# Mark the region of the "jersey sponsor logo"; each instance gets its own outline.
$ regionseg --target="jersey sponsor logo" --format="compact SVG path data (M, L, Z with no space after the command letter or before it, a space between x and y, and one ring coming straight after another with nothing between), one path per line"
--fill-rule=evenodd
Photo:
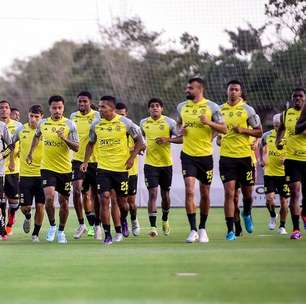
M204 125L202 123L198 122L186 121L185 123L185 127L194 128L204 128Z
M121 141L120 139L100 139L99 144L102 145L120 145Z
M64 143L62 142L57 142L53 140L44 140L44 144L45 146L56 147L63 147L64 145Z

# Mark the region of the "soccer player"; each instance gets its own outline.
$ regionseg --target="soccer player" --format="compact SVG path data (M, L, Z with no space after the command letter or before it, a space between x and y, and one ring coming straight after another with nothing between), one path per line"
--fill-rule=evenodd
M41 120L38 126L32 142L31 148L27 157L27 161L30 165L33 161L33 153L37 146L40 140L42 140L43 148L41 167L41 175L45 198L45 206L50 225L46 239L49 242L53 242L55 238L57 228L55 221L55 207L54 200L56 191L58 192L60 208L59 212L60 222L58 230L58 243L65 244L67 241L64 231L65 225L69 214L68 202L71 186L72 170L70 156L70 150L77 152L79 148L77 129L75 123L63 116L64 110L64 97L55 95L50 97L48 103L49 105L50 117Z
M1 203L4 201L4 206L2 205L1 204L0 212L0 235L2 239L3 240L7 240L7 233L5 228L5 203L4 184L4 180L5 166L4 159L6 156L7 158L10 153L12 148L11 147L11 137L6 125L4 122L0 121L0 132L1 136L0 147L1 152L0 153L0 193ZM1 103L0 106L1 108Z
M19 109L15 108L11 108L11 111L10 118L16 121L20 121L20 113Z
M101 118L97 120L91 125L89 141L86 148L84 163L80 166L82 171L86 171L89 159L93 151L95 145L97 145L97 159L98 163L97 176L97 187L102 208L101 213L101 217L105 235L104 244L108 245L112 244L112 238L110 228L110 216L109 207L111 195L111 189L115 190L121 214L121 223L125 223L128 212L127 194L128 196L128 171L132 166L137 155L143 147L142 137L139 131L139 127L129 119L120 115L116 114L115 109L116 102L114 97L110 96L103 96L99 103L99 110ZM131 136L135 141L135 146L133 151L131 152L128 146L128 139L127 134Z
M221 179L223 183L225 192L224 210L227 228L226 239L231 241L236 239L234 230L235 196L235 187L237 182L240 183L243 196L243 216L247 232L252 233L254 228L251 215L252 199L252 193L254 182L251 153L250 136L258 138L262 136L262 130L260 120L254 109L250 106L241 98L242 92L242 85L238 80L233 80L227 83L227 93L228 99L226 103L221 106L221 111L228 129L228 132L223 136L220 151L220 159L219 166Z
M138 156L137 156L131 169L129 169L128 194L128 200L132 230L132 234L137 237L140 233L140 225L137 216L136 194L137 194L138 171ZM123 116L127 117L128 115L128 111L127 107L124 103L120 102L116 103L116 113ZM131 151L132 152L134 148L134 140L129 136L128 140L128 144Z
M172 181L172 167L173 163L171 155L171 149L170 145L171 141L171 137L177 135L176 122L172 119L166 116L162 115L163 111L163 101L157 98L151 98L148 103L148 109L150 116L141 120L140 124L141 130L146 140L147 149L146 150L144 170L145 182L149 192L148 209L149 219L151 228L149 232L149 236L154 237L158 236L157 225L156 226L157 209L156 203L157 201L158 187L160 185L162 213L162 227L164 235L169 235L170 229L168 218L170 207L170 196L169 194Z
M299 202L301 189L303 194L302 207L303 205L302 214L305 218L306 210L306 185L305 181L306 173L306 148L305 115L305 90L302 88L295 88L292 92L292 106L281 114L281 122L277 133L276 142L276 147L280 150L284 147L283 138L285 138L286 144L286 158L284 163L286 180L289 184L290 192L290 208L293 227L293 231L289 238L296 240L303 238L299 226L300 208ZM306 228L305 221L303 226Z
M286 219L288 211L288 199L290 196L289 186L285 179L285 175L284 162L286 155L285 149L278 150L276 146L275 147L276 134L280 124L280 114L273 115L273 125L274 129L265 133L262 138L260 147L262 164L264 167L264 180L266 199L266 205L270 215L268 227L271 231L275 229L277 216L275 210L275 193L278 193L280 197L280 220L279 233L283 235L287 233L285 227Z
M32 164L27 164L26 159L39 122L43 116L43 112L40 105L34 105L30 107L28 115L28 122L20 127L18 127L12 139L13 144L19 141L20 153L20 180L19 184L20 192L20 202L21 210L25 217L23 225L23 229L25 233L29 233L31 228L31 207L33 202L33 198L35 198L35 224L32 236L32 242L39 242L39 231L40 231L44 216L44 205L45 199L40 176L40 172L42 153L43 144L40 140L32 156Z
M209 241L206 230L206 221L208 216L210 204L209 192L213 174L212 141L213 132L226 133L226 128L218 105L204 97L204 81L200 78L193 78L188 81L186 89L186 101L179 104L177 108L178 112L178 126L182 127L183 143L183 148L181 154L182 170L185 186L185 205L191 231L187 238L186 242L191 243L199 239L199 241L205 243ZM201 198L200 205L200 216L199 233L198 235L196 223L195 184L197 178L200 183L200 194Z
M19 143L16 143L14 150L10 154L10 156L5 159L5 178L4 189L5 195L8 200L9 205L8 220L6 227L6 231L8 235L12 234L12 230L15 219L15 214L19 207L19 186L19 168L20 164L19 159ZM0 121L5 123L9 132L11 136L13 136L17 128L22 126L22 124L10 118L11 111L11 107L8 101L2 100L0 103ZM1 203L2 214L5 218L6 206L6 201L4 197Z
M89 131L91 123L96 119L100 118L100 113L92 109L91 110L92 99L91 92L83 91L78 94L77 99L79 111L71 113L70 119L76 124L79 137L79 151L74 154L72 162L72 174L73 200L74 206L79 223L79 227L75 230L74 237L76 239L80 239L82 235L86 233L87 229L84 222L83 211L83 206L89 225L88 236L94 236L95 215L93 211L92 197L94 198L95 189L92 189L95 183L94 178L96 169L97 165L94 153L90 159L86 174L80 170L80 165L83 163L85 154L85 149L89 139Z

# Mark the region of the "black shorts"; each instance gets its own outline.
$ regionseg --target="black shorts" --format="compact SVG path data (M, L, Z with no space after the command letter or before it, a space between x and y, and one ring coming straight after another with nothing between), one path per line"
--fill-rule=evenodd
M225 183L234 180L242 186L251 186L255 184L254 169L253 171L252 161L251 157L238 158L234 158L221 156L219 162L220 176L223 183Z
M301 161L286 159L284 163L285 168L285 172L286 182L290 184L291 183L297 182L300 181L300 182L305 180L306 178L306 161Z
M169 191L171 186L172 180L172 166L161 167L157 167L146 164L144 166L144 171L145 183L148 189L153 188L160 186L161 189L165 191Z
M89 191L90 187L90 186L95 189L97 189L97 183L96 179L97 171L97 163L89 163L88 166L87 170L84 177L82 187L82 192L85 193Z
M85 173L80 171L80 167L82 163L81 161L76 160L72 160L72 181L81 180L79 179L84 179Z
M17 173L13 174L9 174L5 175L4 191L6 196L10 199L18 199L19 197L19 174Z
M213 175L213 159L211 155L209 156L202 156L198 157L194 156L190 156L185 153L182 150L181 155L182 169L182 173L184 178L190 176L195 177L202 183L208 185L210 185L212 181Z
M256 181L256 164L255 166L253 162L252 164L252 172L254 179L254 184ZM237 191L240 187L241 189L241 183L240 181L236 181L235 188Z
M112 189L114 189L118 197L126 197L128 194L128 172L117 172L106 170L101 169L97 169L97 191L100 193L107 192L111 192Z
M43 169L41 170L41 174L42 184L43 188L51 186L56 188L54 189L60 194L64 196L69 197L71 189L71 183L72 173L60 173L49 170Z
M33 201L33 198L35 198L35 203L45 203L44 191L43 190L41 177L35 177L21 176L20 179L20 204L23 206L31 206Z
M276 193L280 195L280 197L282 197L286 198L290 197L290 191L288 183L286 183L286 181L285 176L266 176L265 174L264 179L264 185L265 193L267 194L272 193Z
M133 196L136 195L137 191L137 187L138 177L137 175L130 175L128 178L128 194L129 196Z

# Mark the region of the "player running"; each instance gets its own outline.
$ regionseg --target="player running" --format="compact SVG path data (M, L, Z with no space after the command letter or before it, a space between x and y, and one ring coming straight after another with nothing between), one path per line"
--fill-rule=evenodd
M48 103L51 116L39 122L27 159L28 164L33 163L33 153L41 139L43 144L43 149L41 165L41 175L45 198L45 205L50 225L46 239L49 242L53 242L55 238L57 227L55 221L55 191L57 191L59 196L59 202L60 206L59 215L60 220L57 237L58 243L65 244L67 241L64 231L69 212L68 202L71 186L72 170L70 156L70 150L77 152L79 148L77 129L75 123L63 116L64 110L64 97L55 95L50 97Z

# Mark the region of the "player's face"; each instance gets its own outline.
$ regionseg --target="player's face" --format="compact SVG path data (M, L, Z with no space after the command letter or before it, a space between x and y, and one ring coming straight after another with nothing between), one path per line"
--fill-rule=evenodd
M242 94L241 87L239 84L230 84L227 89L227 95L229 100L232 101L236 101L240 99Z
M80 96L78 97L78 101L79 111L82 113L86 113L90 112L91 100L86 96Z
M305 102L305 93L302 91L295 91L292 95L292 99L293 105L295 109L300 110L303 106Z
M58 120L62 118L64 111L64 103L61 101L55 101L57 102L52 102L50 106L49 105L49 110L53 119Z
M151 117L156 118L160 117L163 111L163 107L158 103L156 102L154 102L150 104L149 111Z
M127 112L126 109L117 109L115 110L118 115L125 116L126 117L127 116Z
M99 110L101 117L108 118L112 117L114 114L115 113L115 109L113 105L109 102L104 100L100 101L99 102Z
M34 128L36 128L38 124L38 123L41 119L42 118L42 114L29 112L28 115L28 121L30 126Z
M188 83L185 91L186 97L189 100L193 100L202 93L202 89L200 85L195 82L193 82L189 84Z
M19 121L20 119L20 112L18 111L12 111L10 115L10 118L14 120Z
M11 112L10 107L8 103L1 103L0 106L0 118L2 119L6 119L10 117Z

